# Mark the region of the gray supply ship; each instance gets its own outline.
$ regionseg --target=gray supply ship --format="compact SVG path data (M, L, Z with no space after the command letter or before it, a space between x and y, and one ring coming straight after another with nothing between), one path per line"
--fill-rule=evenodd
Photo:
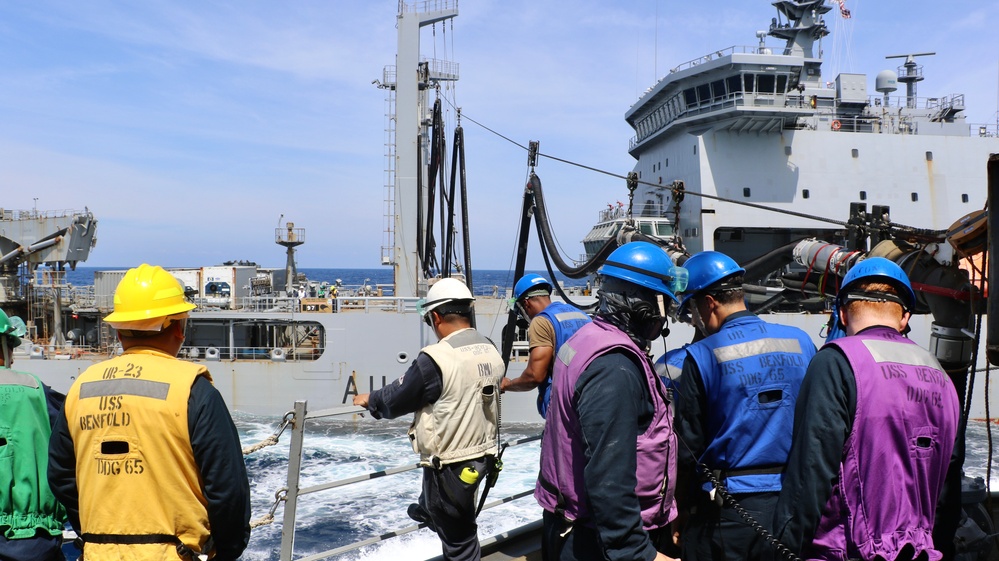
M901 67L878 74L870 93L865 75L824 76L817 42L828 33L823 16L834 8L822 0L777 0L777 16L751 46L726 48L676 66L641 97L624 115L636 132L627 149L637 161L628 182L630 205L607 209L584 242L588 266L574 264L571 276L590 273L608 247L633 239L653 239L680 260L699 251L713 249L729 254L747 268L749 304L767 320L801 327L821 346L831 297L847 269L869 254L894 258L910 273L920 298L910 338L933 351L958 381L987 370L987 349L999 348L999 328L981 331L986 287L981 270L990 218L985 209L989 155L999 151L996 126L966 123L962 94L921 99L916 85L924 79L918 53L903 53ZM435 276L449 274L458 252L433 259L437 243L428 231L439 218L431 212L444 189L435 134L439 134L429 98L438 84L457 79L456 64L419 58L420 27L456 17L457 1L398 3L398 58L379 83L389 94L389 198L393 204L383 262L394 267L395 281L389 296L358 292L322 298L301 295L292 252L305 233L291 225L275 230L275 241L288 249L289 266L278 272L237 265L176 271L198 300L185 353L189 360L208 361L216 385L234 410L283 415L295 400L308 399L308 410L345 409L352 391L365 392L398 376L433 335L419 320L415 305ZM68 215L34 230L21 223L4 228L0 245L5 271L18 261L26 264L19 278L4 281L5 294L27 308L35 332L19 358L31 360L29 369L63 392L82 369L114 351L112 334L97 318L108 311L116 273L102 274L91 297L67 298L59 270L85 259L95 222L88 212ZM505 300L498 295L477 301L477 327L498 342L509 317ZM532 392L504 396L503 421L538 422ZM986 395L979 380L970 399L971 418L985 418L988 405L999 404L994 387ZM671 336L654 344L654 355L691 340L690 325L673 322ZM526 195L543 202L539 179L533 175ZM508 343L511 353L522 359L526 349L522 341ZM514 358L508 375L517 376L524 363ZM999 198L999 162L991 191ZM538 211L531 199L525 199L525 211ZM442 239L461 228L443 228ZM6 236L20 227L22 239ZM28 217L16 213L3 224ZM459 200L452 187L449 205ZM89 230L90 238L69 235Z

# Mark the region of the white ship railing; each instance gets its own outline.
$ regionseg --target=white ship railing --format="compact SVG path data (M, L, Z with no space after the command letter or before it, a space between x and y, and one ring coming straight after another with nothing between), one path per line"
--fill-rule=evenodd
M305 495L326 491L379 478L408 472L422 468L419 464L408 464L301 488L301 472L306 422L310 420L338 416L351 416L365 413L366 409L355 407L343 407L307 412L307 401L295 401L294 410L287 414L279 431L267 440L257 445L243 449L246 455L269 445L275 444L287 426L291 427L291 440L289 449L287 485L275 493L275 501L268 515L262 519L252 522L251 526L271 523L278 506L283 502L284 508L281 532L280 561L292 561L294 553L295 529L298 499ZM389 539L405 535L425 527L426 523L419 523L394 530L348 545L294 560L297 561L316 561L340 555ZM533 488L487 502L482 508L489 509L533 494ZM481 541L483 546L537 529L539 521L520 529ZM542 438L540 434L502 443L502 449L536 441Z

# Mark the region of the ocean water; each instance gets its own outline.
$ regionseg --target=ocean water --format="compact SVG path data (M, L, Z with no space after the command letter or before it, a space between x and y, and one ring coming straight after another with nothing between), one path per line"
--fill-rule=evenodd
M391 285L393 281L393 268L383 267L382 268L348 269L316 268L302 268L298 271L303 273L312 281L333 283L339 279L345 287L354 288L366 285ZM507 289L511 289L516 280L512 271L506 270L473 270L474 293L478 295L493 294L495 289L502 296ZM105 270L122 270L127 267L77 267L76 271L66 271L67 282L75 286L94 285L94 271ZM587 279L571 279L556 271L556 279L564 287L577 287L586 285ZM527 273L536 273L546 278L550 278L546 271L527 271Z
M422 470L414 470L301 497L297 508L295 558L340 547L415 524L406 514L407 505L417 501L420 493ZM365 418L357 421L336 421L320 420L307 425L301 487L317 485L389 468L415 464L418 458L412 450L407 435L408 419L388 421ZM280 443L247 456L246 462L251 484L254 521L266 514L274 503L274 492L286 486L290 434L284 434ZM440 544L436 534L426 528L345 554L335 559L374 560L422 559L440 555ZM496 485L489 493L488 501L533 489L538 469L539 441L508 448L503 457L504 466ZM531 495L482 512L479 518L479 536L484 537L517 527L540 517L540 509ZM283 506L278 508L275 523L254 529L247 550L241 559L252 561L275 561L279 559ZM235 419L244 445L259 442L274 432L276 420L237 414ZM503 428L503 441L537 435L539 427L522 425Z

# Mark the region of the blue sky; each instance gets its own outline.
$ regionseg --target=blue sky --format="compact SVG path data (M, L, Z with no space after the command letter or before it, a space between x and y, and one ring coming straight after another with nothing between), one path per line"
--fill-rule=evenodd
M299 250L300 267L376 267L379 263L383 228L385 95L371 84L395 58L395 0L135 2L33 0L0 4L0 208L41 210L90 208L99 219L98 240L87 266L131 266L144 261L169 266L202 266L230 259L250 259L267 266L283 266L284 250L272 243L280 215L306 229L307 241ZM522 144L539 139L542 152L624 175L634 164L626 149L632 132L622 118L629 106L672 66L728 46L756 44L755 31L766 27L776 11L764 0L679 3L668 0L591 1L461 0L456 21L423 32L424 55L455 59L462 67L456 97L465 115ZM918 85L920 97L965 93L969 123L996 123L999 41L994 32L999 3L965 0L947 2L846 0L854 19L842 21L834 10L826 18L833 33L822 42L827 80L839 72L866 73L872 93L875 73L902 63L883 59L888 54L937 51L921 61L926 80ZM502 270L512 263L527 157L518 147L467 121L465 127L474 266ZM582 253L580 242L606 203L627 199L624 182L543 158L538 167L559 241L570 258ZM530 266L541 265L537 247L532 245Z

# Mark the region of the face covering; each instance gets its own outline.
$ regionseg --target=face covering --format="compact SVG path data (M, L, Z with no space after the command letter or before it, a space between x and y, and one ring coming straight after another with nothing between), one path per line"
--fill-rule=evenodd
M703 319L699 311L696 301L692 298L688 307L690 311L691 323L703 336L708 336L707 329Z

